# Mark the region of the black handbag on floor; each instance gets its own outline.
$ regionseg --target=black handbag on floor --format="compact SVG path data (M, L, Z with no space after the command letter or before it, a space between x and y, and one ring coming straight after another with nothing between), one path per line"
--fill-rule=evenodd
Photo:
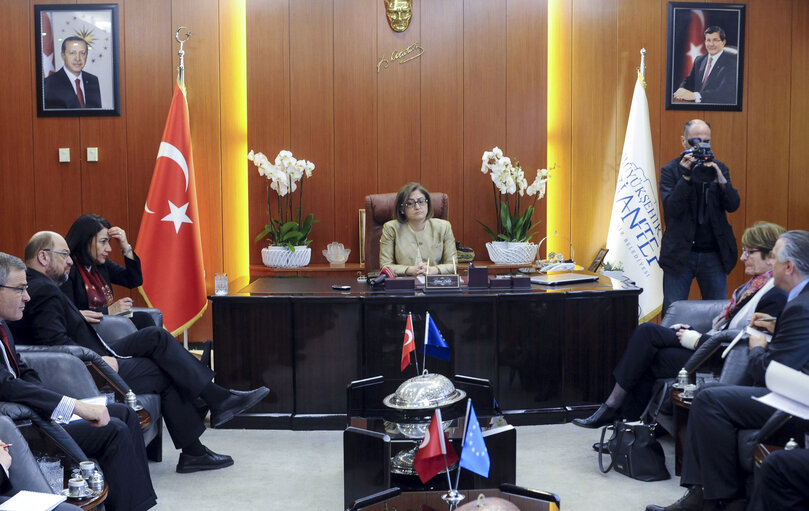
M604 426L601 433L599 455L599 469L605 473L614 468L618 472L641 481L654 481L670 479L670 475L665 465L665 457L662 447L655 436L656 419L661 406L668 393L668 385L664 385L661 391L661 395L653 413L645 420L653 401L651 401L641 416L641 421L629 423L622 421L617 421L612 425ZM607 443L611 460L609 466L605 469L603 463L603 449L606 433L610 429L614 431Z

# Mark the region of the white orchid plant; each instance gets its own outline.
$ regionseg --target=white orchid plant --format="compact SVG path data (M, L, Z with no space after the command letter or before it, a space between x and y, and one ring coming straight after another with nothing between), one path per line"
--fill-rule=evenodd
M538 169L534 181L529 185L524 173L518 161L512 163L510 157L504 156L501 149L495 147L490 151L483 152L481 172L485 174L489 173L492 181L494 205L497 218L496 231L490 228L478 220L494 241L503 241L522 242L529 241L535 233L531 232L533 225L532 218L536 202L544 197L546 190L546 184L550 176L548 169ZM534 199L529 206L521 214L521 197L526 196ZM516 196L515 200L510 199L512 195Z
M265 225L264 230L255 238L256 242L270 235L272 245L285 246L294 251L294 246L305 246L311 243L308 236L315 221L311 212L301 223L301 206L303 187L303 178L310 178L315 168L314 163L304 160L296 160L290 151L284 150L280 151L273 163L262 153L255 153L251 150L246 157L258 168L259 174L267 178L267 204L269 223ZM273 210L270 190L277 192L277 216L273 216ZM297 206L293 204L293 193L298 191Z

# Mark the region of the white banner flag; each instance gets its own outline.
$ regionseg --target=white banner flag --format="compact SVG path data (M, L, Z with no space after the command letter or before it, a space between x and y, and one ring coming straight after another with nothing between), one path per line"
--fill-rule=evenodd
M606 247L609 251L604 260L613 265L621 264L625 275L643 289L639 299L639 322L647 321L660 312L663 298L662 284L663 272L658 262L662 229L649 119L649 111L643 80L639 73L635 87L628 122L610 221Z

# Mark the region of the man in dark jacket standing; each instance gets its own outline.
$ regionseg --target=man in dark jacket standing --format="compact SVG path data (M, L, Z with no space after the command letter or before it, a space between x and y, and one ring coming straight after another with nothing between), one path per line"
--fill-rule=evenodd
M662 168L660 180L660 195L664 210L665 230L662 241L659 262L664 272L663 289L664 293L663 312L674 301L687 299L693 279L697 279L703 299L727 299L727 276L736 264L738 255L735 236L727 219L727 213L737 210L740 204L739 194L731 184L728 166L717 160L707 161L699 160L691 150L695 143L710 144L711 128L705 121L696 119L686 123L681 141L686 151L684 155L669 162Z

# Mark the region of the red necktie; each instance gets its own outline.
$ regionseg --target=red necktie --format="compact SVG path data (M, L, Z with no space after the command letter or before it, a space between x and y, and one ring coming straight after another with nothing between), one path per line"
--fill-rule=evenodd
M78 101L80 105L81 109L85 107L85 102L81 86L81 82L79 78L76 78L75 82L76 86L76 90Z
M710 73L712 64L712 58L710 55L709 57L704 77L700 90L703 90L704 88ZM81 95L80 97L80 101L83 106L83 102L81 99Z
M2 342L8 359L14 370L17 377L20 377L20 373L19 368L13 353L11 349L6 331L4 326L0 324L0 335L2 338Z

